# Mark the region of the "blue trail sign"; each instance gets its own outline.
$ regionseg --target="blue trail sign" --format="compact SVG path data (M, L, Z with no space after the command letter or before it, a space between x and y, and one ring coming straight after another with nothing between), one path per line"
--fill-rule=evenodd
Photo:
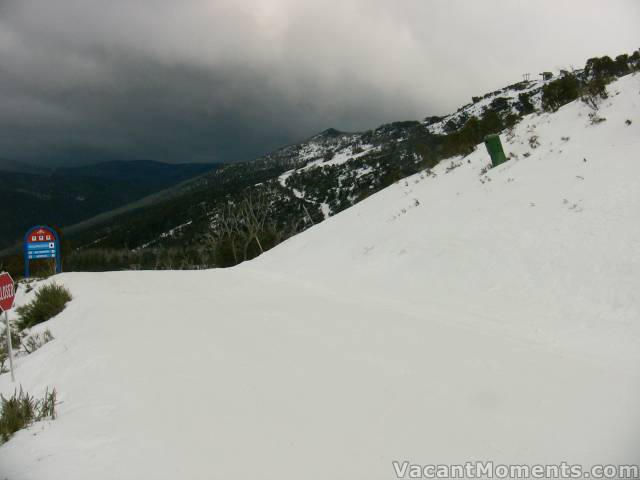
M31 260L50 259L55 259L55 273L61 273L60 244L59 238L54 229L46 226L36 226L27 231L24 238L24 259L25 277L30 278L30 271L29 264Z

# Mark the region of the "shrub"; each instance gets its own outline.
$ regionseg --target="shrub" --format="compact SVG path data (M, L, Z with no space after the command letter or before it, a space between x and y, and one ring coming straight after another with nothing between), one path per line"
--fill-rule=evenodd
M556 111L562 106L577 99L580 94L580 83L576 76L572 74L569 74L551 82L544 86L542 90L542 106L547 111Z
M601 100L608 98L608 94L606 86L608 82L602 77L594 77L583 86L581 99L591 108L597 110Z
M51 330L46 329L42 334L38 333L28 336L22 343L22 347L24 351L28 354L32 353L40 348L47 343L53 340L54 338L50 331Z
M509 102L507 98L503 97L496 97L491 103L489 107L492 110L497 111L501 111L509 109Z
M451 133L457 130L458 128L458 126L456 122L452 119L447 121L444 126L444 131L448 133Z
M536 135L532 135L529 139L528 141L529 145L532 149L535 149L540 146L539 137Z
M623 75L629 72L630 67L629 66L629 54L623 54L617 56L615 60L615 67L617 75Z
M519 101L516 105L516 107L521 114L525 115L534 112L535 108L533 104L530 99L531 95L530 93L523 92L518 95L518 99Z
M469 115L465 112L464 112L459 115L455 117L450 120L444 125L444 129L446 133L452 133L462 128L466 123L469 119Z
M70 292L65 288L55 283L51 283L40 288L36 293L35 299L29 303L19 307L15 310L19 314L19 318L16 324L19 329L23 330L46 321L63 311L66 305L72 298Z
M39 421L48 418L55 419L56 393L55 388L50 392L47 390L42 398L37 400L32 396L24 392L21 387L19 392L14 392L13 396L6 398L0 394L0 399L2 410L0 416L0 440L5 443L13 434L19 430L27 427L35 421Z
M605 121L606 121L606 118L602 117L601 117L596 113L598 112L593 112L589 114L590 123L593 125L596 125Z
M640 69L640 50L637 50L630 56L628 60L629 63L629 67L634 70L636 70Z
M483 132L478 142L479 143L483 141L485 135L490 134L498 133L503 130L505 126L502 119L498 113L490 110L485 112L481 120L480 127Z
M590 77L610 77L616 75L618 68L615 61L608 56L604 56L602 57L595 57L588 60L585 66L585 73Z

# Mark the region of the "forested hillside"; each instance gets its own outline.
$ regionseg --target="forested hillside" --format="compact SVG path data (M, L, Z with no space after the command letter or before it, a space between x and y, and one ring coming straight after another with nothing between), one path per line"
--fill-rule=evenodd
M215 164L171 164L140 160L136 161L114 161L78 167L68 167L52 169L25 165L18 162L0 161L0 214L4 220L0 226L0 250L21 241L24 231L33 225L46 223L64 228L103 212L108 211L217 168ZM3 165L9 170L2 170Z

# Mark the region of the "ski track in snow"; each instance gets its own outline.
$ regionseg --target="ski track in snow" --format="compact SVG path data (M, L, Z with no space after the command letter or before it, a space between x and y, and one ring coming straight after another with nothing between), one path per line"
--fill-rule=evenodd
M608 121L591 126L586 105L575 101L554 114L530 115L502 140L512 161L485 172L489 159L482 144L471 156L444 161L431 172L414 175L287 241L257 259L232 269L189 272L70 273L56 276L75 296L64 313L33 330L49 328L56 338L35 353L17 358L17 380L32 395L54 386L59 392L58 418L21 431L0 448L0 479L197 479L258 477L268 479L394 479L393 460L444 464L480 460L508 463L628 464L640 462L640 220L640 74L616 80L599 113ZM0 392L6 395L14 390L7 374L0 376ZM20 305L34 295L18 292Z

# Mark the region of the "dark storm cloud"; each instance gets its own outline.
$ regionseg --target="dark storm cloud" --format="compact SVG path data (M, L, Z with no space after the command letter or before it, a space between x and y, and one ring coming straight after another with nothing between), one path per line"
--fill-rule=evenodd
M53 163L94 161L106 158L151 158L169 161L234 161L248 158L330 127L346 130L361 130L388 121L446 113L480 93L520 79L522 73L582 64L589 56L630 51L640 45L640 35L636 26L640 8L638 0L603 1L597 0L554 1L366 0L256 0L243 2L223 0L0 0L0 157Z

